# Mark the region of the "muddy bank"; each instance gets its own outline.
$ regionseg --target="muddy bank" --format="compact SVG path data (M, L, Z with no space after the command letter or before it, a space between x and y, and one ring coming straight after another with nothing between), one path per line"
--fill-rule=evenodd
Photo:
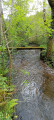
M42 64L44 68L43 74L44 80L42 86L44 94L45 94L49 97L53 99L54 97L54 69L52 69L44 63L42 63Z
M16 120L54 120L54 93L53 95L54 91L53 89L54 87L54 78L51 77L51 79L49 80L50 77L48 77L47 78L48 71L45 66L44 66L40 60L40 50L20 50L14 55L13 56L13 60L12 64L13 62L12 68L13 66L12 75L13 82L16 86L16 93L14 94L14 98L15 98L19 99L18 103L20 103L15 107L16 111L15 109L15 115L13 116L19 116L14 118ZM52 94L50 97L51 92ZM49 74L48 76L50 76ZM52 78L52 82L51 81ZM48 83L47 81L48 79Z

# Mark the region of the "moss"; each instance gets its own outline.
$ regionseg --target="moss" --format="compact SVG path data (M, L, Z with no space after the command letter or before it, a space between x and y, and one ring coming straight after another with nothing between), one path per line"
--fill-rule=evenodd
M47 58L46 57L46 50L42 50L40 54L40 59L44 61L45 62Z
M46 64L50 67L54 68L54 52L52 52L50 59L47 59L46 57L46 53L47 53L46 49L44 50L42 50L40 54L40 59L44 61L45 63L46 61Z
M51 62L51 64L54 69L54 52L52 52L51 59L50 64Z

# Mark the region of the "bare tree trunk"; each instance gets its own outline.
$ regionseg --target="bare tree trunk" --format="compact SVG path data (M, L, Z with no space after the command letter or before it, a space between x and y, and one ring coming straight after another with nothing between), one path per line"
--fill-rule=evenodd
M1 0L0 1L0 43L1 45L2 35L3 37L2 25L2 18L3 12L1 2Z
M50 37L49 36L47 32L48 39L47 50L47 56L46 54L47 59L50 59L52 51L53 39L54 34L53 31ZM52 10L51 15L53 20L51 24L51 29L54 29L54 0L48 0L49 3L51 7L51 12ZM45 0L43 2L43 15L44 23L47 27L46 21L45 10Z
M51 35L48 39L47 48L47 59L50 59L52 51L52 47L53 43Z
M0 46L2 43L3 37L3 33L2 22L2 18L3 12L1 2L1 0L0 1ZM3 57L1 52L0 50L1 60L1 67L3 73Z
M52 51L53 39L54 33L53 31L50 37L49 37L47 50L47 58L49 59L51 56ZM51 7L51 17L53 21L52 20L51 27L52 31L54 28L54 0L48 0L49 3Z
M52 21L53 19L51 26L51 27L54 31L54 6L53 8L51 8L52 13L51 11L52 16L51 14L52 17ZM54 32L53 33L53 38L54 36Z

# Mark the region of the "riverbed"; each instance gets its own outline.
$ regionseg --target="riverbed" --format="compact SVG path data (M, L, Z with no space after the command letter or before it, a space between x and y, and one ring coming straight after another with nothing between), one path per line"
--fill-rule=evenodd
M14 95L13 96L14 99L18 99L18 105L15 106L14 119L15 120L54 120L54 70L52 70L45 65L40 59L40 50L36 49L37 50L20 50L16 51L14 55L12 57L12 81L15 86L16 91Z

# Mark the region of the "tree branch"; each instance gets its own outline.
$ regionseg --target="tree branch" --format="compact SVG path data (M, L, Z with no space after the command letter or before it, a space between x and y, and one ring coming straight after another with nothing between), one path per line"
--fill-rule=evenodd
M13 0L12 0L12 4L11 11L11 16L9 25L6 31L4 31L4 33L5 35L8 31L10 27L11 23L12 17L13 5Z

